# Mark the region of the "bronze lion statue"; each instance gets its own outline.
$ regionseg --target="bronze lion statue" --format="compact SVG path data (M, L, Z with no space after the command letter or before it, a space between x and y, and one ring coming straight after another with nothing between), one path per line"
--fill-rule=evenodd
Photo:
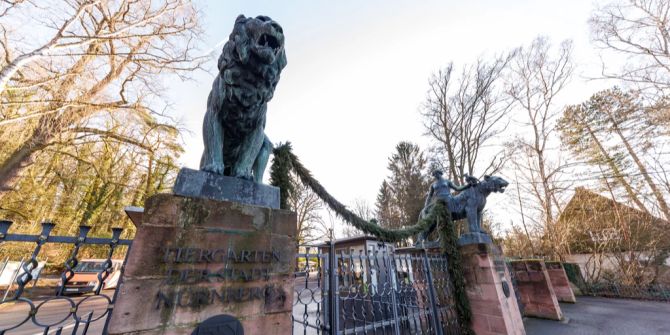
M260 183L272 149L272 144L264 132L266 120L267 103L271 100L282 70L287 63L284 47L284 35L280 25L267 16L258 16L250 19L241 14L236 19L233 30L224 46L218 61L219 72L213 83L207 102L207 108L203 125L204 150L200 164L200 169L209 172L251 180Z

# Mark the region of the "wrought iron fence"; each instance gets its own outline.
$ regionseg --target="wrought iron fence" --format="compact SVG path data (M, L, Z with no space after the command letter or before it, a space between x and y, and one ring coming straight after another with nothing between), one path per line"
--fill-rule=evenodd
M103 292L104 284L112 271L112 257L118 246L131 246L132 240L120 239L122 228L112 228L112 238L87 237L91 227L87 226L80 226L78 236L50 236L55 224L48 222L43 223L40 235L14 234L7 234L13 222L2 220L0 224L0 243L11 242L34 243L35 246L28 260L22 263L20 272L7 289L15 288L8 299L0 302L0 335L9 334L13 332L27 332L58 335L68 332L72 334L86 334L93 322L105 320L101 332L106 334L117 293L116 289L112 292ZM58 243L74 246L64 265L65 269L60 276L60 282L54 296L31 299L24 296L26 287L33 279L32 271L37 267L41 248L48 243ZM100 268L95 274L91 291L88 295L76 298L65 295L68 285L75 274L75 269L79 263L78 254L83 245L104 245L108 247L105 258Z
M430 252L423 249L406 248L395 250L386 247L364 250L338 250L333 242L322 245L301 246L301 251L297 256L297 270L295 274L295 290L292 320L294 334L460 334L452 293L452 284L448 272L448 260L446 255Z
M665 285L626 285L615 283L584 283L580 288L582 295L598 296L603 297L648 300L661 301L670 303L670 287Z

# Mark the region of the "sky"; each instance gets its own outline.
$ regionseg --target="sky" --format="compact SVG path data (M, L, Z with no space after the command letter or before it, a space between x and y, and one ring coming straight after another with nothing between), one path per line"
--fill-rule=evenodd
M273 99L268 105L266 132L273 143L291 141L294 152L328 191L346 205L360 199L373 205L380 184L388 174L387 162L397 143L406 140L427 147L430 139L425 137L420 108L426 97L429 75L453 61L456 66L474 62L480 56L490 56L531 43L536 36L546 36L556 45L565 39L573 39L577 74L558 102L565 104L579 103L589 97L601 84L588 79L601 68L598 51L591 45L588 18L597 3L581 0L544 1L286 1L241 1L195 0L204 15L202 52L212 51L213 59L218 57L223 43L231 32L235 18L241 13L247 16L268 15L283 26L288 64L283 71ZM203 146L201 128L207 99L216 70L212 60L204 71L196 73L191 81L169 83L168 96L174 104L174 112L186 130L183 136L186 152L179 161L184 166L197 169ZM492 194L489 207L504 206L505 198L515 195L512 187L506 195Z

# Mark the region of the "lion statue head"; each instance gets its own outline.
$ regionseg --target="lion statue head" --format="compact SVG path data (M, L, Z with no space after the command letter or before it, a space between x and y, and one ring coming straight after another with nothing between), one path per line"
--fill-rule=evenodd
M503 193L509 184L506 180L500 177L496 176L492 176L486 175L484 178L484 182L482 183L486 184L486 187L489 191Z
M287 63L284 47L284 36L282 27L276 22L267 16L247 17L239 15L236 20L233 29L218 61L218 68L225 82L229 84L243 82L245 78L239 78L251 74L262 79L271 85L271 92L279 80L279 75Z

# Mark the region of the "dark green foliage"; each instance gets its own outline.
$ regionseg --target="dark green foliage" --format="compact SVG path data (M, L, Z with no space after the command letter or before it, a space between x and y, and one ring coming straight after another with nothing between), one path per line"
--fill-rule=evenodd
M397 228L414 224L423 208L426 191L430 186L430 179L427 172L427 161L418 145L404 141L395 146L395 152L388 158L388 169L390 174L383 182L378 194L376 203L377 215L380 225L389 228Z
M442 251L449 256L449 273L453 283L456 306L462 334L474 334L470 328L472 316L465 288L465 280L463 276L462 261L458 246L455 225L445 204L438 200L427 217L421 219L414 225L399 229L385 229L373 222L365 220L351 211L326 191L324 187L312 176L310 171L303 166L297 157L291 151L291 143L286 143L275 148L273 164L271 168L271 179L272 185L282 188L281 192L282 200L282 208L287 208L284 200L293 188L289 174L292 169L303 184L309 187L339 216L345 221L363 232L376 236L379 240L393 242L397 242L416 235L426 230L435 222L440 232L442 244Z
M291 143L281 144L273 150L274 157L270 172L270 184L280 188L280 209L289 209L288 199L293 192L294 186L290 178L291 164Z
M461 326L461 334L469 335L474 333L470 327L472 319L472 314L465 286L465 279L463 275L464 271L462 265L462 260L457 241L456 227L446 206L439 200L433 210L437 224L439 228L442 251L449 256L448 270L453 286L453 290L459 322Z
M573 263L562 263L569 281L579 287L584 287L584 282L585 284L584 278L582 277L580 269L578 265Z

